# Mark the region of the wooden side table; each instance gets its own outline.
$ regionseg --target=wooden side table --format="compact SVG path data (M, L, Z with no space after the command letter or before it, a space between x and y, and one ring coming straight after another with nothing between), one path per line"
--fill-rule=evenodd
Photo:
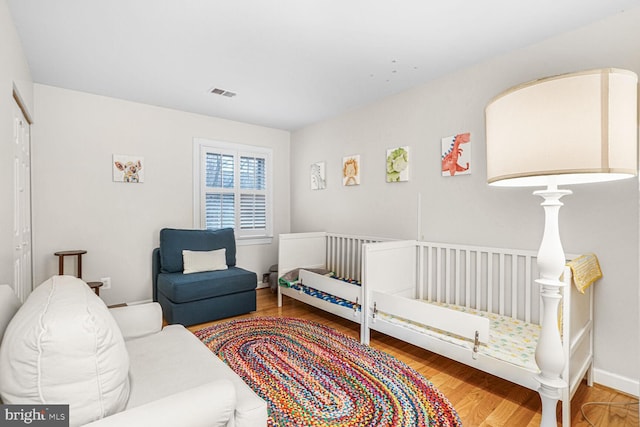
M69 251L63 251L55 252L54 255L59 257L59 275L64 275L64 256L77 256L77 277L82 279L82 255L88 252L85 250L71 250Z
M82 255L88 252L85 250L70 250L68 251L63 251L55 252L54 255L59 257L59 275L64 275L64 256L77 256L77 273L76 277L82 279ZM101 282L87 282L88 286L99 296L99 288L104 284Z
M103 283L98 281L99 282L87 282L87 285L92 289L93 289L97 296L98 295L99 297L99 288L103 286Z

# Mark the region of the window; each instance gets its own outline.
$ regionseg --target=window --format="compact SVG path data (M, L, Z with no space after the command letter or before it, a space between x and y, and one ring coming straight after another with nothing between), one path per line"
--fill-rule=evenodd
M194 139L194 146L194 222L197 228L216 229L229 227L234 228L236 237L239 242L256 243L269 243L272 236L271 181L271 149L199 139Z

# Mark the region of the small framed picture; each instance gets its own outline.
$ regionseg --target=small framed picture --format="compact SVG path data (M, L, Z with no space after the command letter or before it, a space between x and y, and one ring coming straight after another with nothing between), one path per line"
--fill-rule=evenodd
M470 133L467 132L443 138L442 137L441 144L442 162L441 166L442 176L466 175L471 173L470 163L471 151L470 141L471 143Z
M114 182L135 183L144 183L144 158L139 156L121 155L114 154L112 160L113 180Z
M325 162L316 162L311 165L310 174L310 181L312 190L321 190L326 188Z
M360 155L351 155L343 158L343 166L342 170L343 180L343 186L352 186L360 184L360 167L361 169Z
M386 182L404 182L409 181L409 146L405 146L386 150Z

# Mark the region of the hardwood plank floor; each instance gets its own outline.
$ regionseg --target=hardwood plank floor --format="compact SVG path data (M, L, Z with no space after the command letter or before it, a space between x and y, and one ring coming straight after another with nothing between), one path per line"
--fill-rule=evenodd
M540 422L541 405L538 393L477 370L407 343L379 333L373 332L371 339L371 346L391 354L422 374L431 381L446 395L458 412L465 427L529 427L538 427ZM637 399L601 386L588 387L584 382L577 391L572 401L572 427L589 427L588 423L582 416L580 409L585 402L611 402L617 404L624 402L636 402L632 405L617 406L595 405L586 407L585 412L594 426L635 427L640 425L638 410ZM267 289L259 289L257 300L257 311L240 317L271 316L292 317L306 319L329 326L355 339L359 339L359 325L284 296L283 307L277 307L277 297ZM193 331L228 319L189 327ZM558 421L562 417L558 408Z

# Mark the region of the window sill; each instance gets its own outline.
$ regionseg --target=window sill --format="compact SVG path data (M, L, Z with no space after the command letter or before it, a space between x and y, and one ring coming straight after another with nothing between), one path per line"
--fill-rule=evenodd
M254 237L236 238L236 246L261 245L272 244L273 239L272 235L268 237Z

